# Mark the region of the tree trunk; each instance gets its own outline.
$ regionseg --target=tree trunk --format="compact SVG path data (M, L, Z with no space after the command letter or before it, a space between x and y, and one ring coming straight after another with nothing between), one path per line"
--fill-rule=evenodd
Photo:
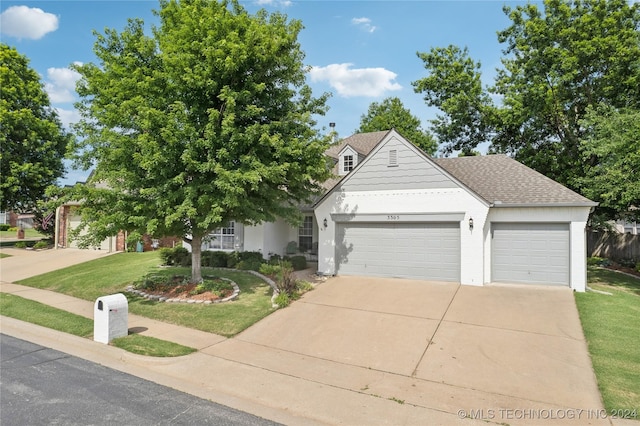
M198 283L202 281L201 264L201 255L202 237L199 235L193 235L191 243L192 251L192 264L191 283Z

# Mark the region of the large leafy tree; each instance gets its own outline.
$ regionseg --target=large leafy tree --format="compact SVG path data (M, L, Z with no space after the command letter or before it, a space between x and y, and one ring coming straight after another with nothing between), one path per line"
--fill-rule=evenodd
M29 60L14 49L4 44L0 44L0 183L0 210L32 211L44 196L46 188L54 184L65 172L63 160L71 136L64 130L55 111L50 105L49 99L37 72L29 67Z
M471 152L479 144L486 141L489 135L493 106L491 99L483 87L480 70L481 64L471 59L467 48L462 49L453 45L442 48L433 48L428 52L417 53L428 71L429 75L413 83L416 92L422 93L427 104L438 108L442 113L430 122L439 142L442 146L442 151L448 154L458 150L466 153Z
M608 211L610 217L623 218L640 221L640 110L632 110L628 109L618 110L609 106L604 106L597 109L589 109L585 118L581 123L585 127L586 136L580 145L583 162L597 165L588 169L585 176L579 179L584 194L596 201L601 202L599 207L604 212Z
M481 89L478 65L469 59L466 51L458 48L434 49L428 54L420 54L430 76L415 83L415 90L424 94L427 104L440 107L444 114L439 120L446 125L443 131L435 131L443 142L456 149L473 148L483 141L491 142L490 150L511 154L527 165L574 189L579 189L578 179L593 164L583 162L580 153L580 144L586 133L581 122L590 106L604 104L619 108L640 108L640 4L621 0L545 0L543 8L530 4L504 9L512 24L498 34L498 39L505 45L502 69L498 73L494 87ZM487 100L491 91L501 99L500 105L493 105Z
M140 20L131 20L124 31L107 30L97 36L94 50L99 62L75 67L82 76L77 89L82 99L78 106L83 118L78 127L83 143L78 147L87 166L94 160L93 185L77 186L69 196L84 200L82 214L93 238L98 239L122 229L157 235L179 235L189 239L192 246L192 281L201 280L200 259L201 243L211 231L233 220L248 224L272 221L279 217L295 222L299 216L298 205L319 190L318 182L324 181L329 173L323 154L328 145L314 129L313 115L325 113L326 95L315 99L305 81L304 55L297 40L302 24L279 13L268 14L263 10L252 16L235 1L186 0L180 1L161 0L158 15L160 23L148 37Z
M369 106L367 114L361 116L360 126L355 132L370 132L386 130L394 128L427 153L431 155L434 154L437 148L437 143L428 131L422 129L420 119L411 114L410 110L406 109L399 98L393 97L384 99L381 103L374 102Z

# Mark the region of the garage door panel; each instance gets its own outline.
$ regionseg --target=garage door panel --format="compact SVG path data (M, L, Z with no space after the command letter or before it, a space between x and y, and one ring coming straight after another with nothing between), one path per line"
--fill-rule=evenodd
M492 280L496 282L505 282L564 285L569 285L569 224L547 223L492 223Z
M460 248L459 223L347 223L338 225L336 248L338 274L369 275L451 281L459 282L460 270Z

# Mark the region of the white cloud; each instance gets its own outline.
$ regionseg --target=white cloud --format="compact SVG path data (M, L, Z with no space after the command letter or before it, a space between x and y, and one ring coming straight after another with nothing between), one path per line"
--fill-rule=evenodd
M54 31L58 28L58 17L53 14L44 12L41 8L30 8L26 6L12 6L5 10L0 16L0 27L3 34L21 39L25 38L37 40L41 38L48 33Z
M331 87L337 90L339 95L345 97L363 96L374 97L382 96L385 92L390 91L401 90L402 86L394 81L398 74L383 68L369 68L351 69L352 63L344 63L342 64L331 64L325 67L312 67L310 71L311 81L315 82L322 81L327 81Z
M61 123L65 129L69 131L71 128L71 124L79 122L81 117L78 111L74 109L68 110L70 109L55 108Z
M256 0L256 4L257 4L261 6L269 5L274 6L278 6L287 7L291 5L293 3L289 0Z
M377 27L372 25L371 20L371 19L364 17L360 18L354 18L351 20L352 24L357 26L364 30L364 31L372 33L377 29Z
M47 68L47 80L45 84L45 89L49 96L52 103L60 103L73 102L76 97L75 88L76 82L80 79L81 75L74 70L67 68Z

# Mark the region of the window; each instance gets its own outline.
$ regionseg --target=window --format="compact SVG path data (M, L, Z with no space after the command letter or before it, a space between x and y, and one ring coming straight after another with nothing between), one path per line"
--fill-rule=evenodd
M298 230L298 239L299 237L298 245L300 252L307 252L312 249L313 239L313 216L308 215L304 217L304 221L300 226Z
M354 165L353 155L345 155L344 158L344 166L343 168L344 172L348 172L352 170Z
M230 221L226 227L219 228L210 233L209 236L208 248L215 250L234 250L235 236L235 221Z

